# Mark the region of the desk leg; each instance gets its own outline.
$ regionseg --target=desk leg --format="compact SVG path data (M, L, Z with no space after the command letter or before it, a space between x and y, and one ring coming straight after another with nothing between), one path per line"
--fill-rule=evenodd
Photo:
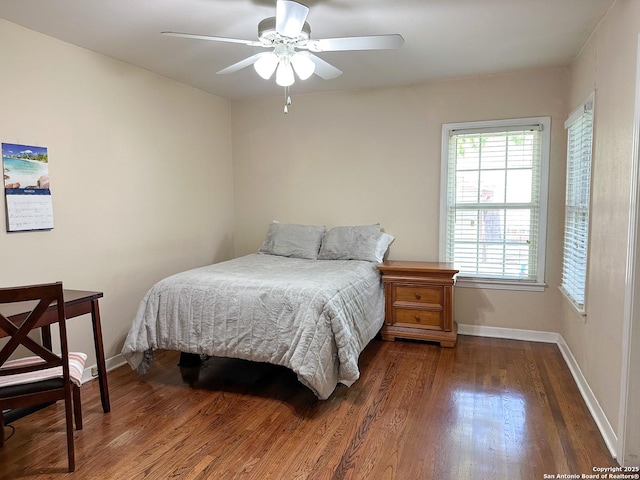
M50 350L52 349L52 344L51 329L50 325L46 325L42 327L41 328L41 337L42 345Z
M91 300L92 301L92 309L91 313L94 337L99 382L101 398L104 413L110 412L110 405L105 357L104 352L99 307L98 299Z

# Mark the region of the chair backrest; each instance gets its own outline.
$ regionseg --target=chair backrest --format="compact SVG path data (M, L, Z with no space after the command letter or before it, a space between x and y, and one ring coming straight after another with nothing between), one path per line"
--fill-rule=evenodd
M5 288L0 288L0 304L26 302L20 304L20 315L0 314L0 328L9 339L5 345L0 349L0 376L37 372L45 369L62 366L64 382L69 382L69 367L63 291L62 282L45 284ZM27 335L33 330L48 325L59 325L61 356L55 354L52 350L51 345L40 344ZM42 360L42 362L32 362L18 366L2 368L21 344ZM47 318L42 317L46 314Z
M71 387L62 281L57 283L7 288L0 288L0 336L10 338L0 350L0 411L7 409L17 409L64 400L67 440L68 469L72 473L75 469L75 453L73 429L73 412L75 407L77 424L81 426L80 400L79 389ZM49 326L57 324L59 328L61 356L57 355L53 352ZM31 351L35 355L28 358L9 358L22 346ZM29 337L29 333L36 328L42 328L42 342L38 343ZM3 413L0 413L0 433L4 428ZM4 439L0 437L0 448L4 447Z

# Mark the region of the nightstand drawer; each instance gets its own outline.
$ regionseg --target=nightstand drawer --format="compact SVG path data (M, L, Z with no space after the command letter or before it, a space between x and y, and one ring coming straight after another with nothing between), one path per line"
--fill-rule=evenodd
M395 314L396 324L406 324L417 327L432 328L442 328L442 313L438 311L416 310L408 309L395 309Z
M405 302L425 304L429 304L442 305L443 301L443 289L440 285L436 287L418 286L395 285L395 302Z

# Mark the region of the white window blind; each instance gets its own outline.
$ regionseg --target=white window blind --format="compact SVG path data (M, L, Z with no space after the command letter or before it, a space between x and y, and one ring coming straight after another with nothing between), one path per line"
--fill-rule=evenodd
M593 108L594 98L593 93L576 111L571 114L565 125L568 131L567 162L565 216L565 224L563 250L563 268L561 290L581 313L585 313L585 301L590 202L591 166L593 131Z
M548 162L548 142L549 118L527 119L498 122L477 122L466 124L444 125L443 140L447 145L447 151L443 155L443 204L441 222L441 256L460 270L459 279L499 283L506 289L508 284L539 284L544 282L544 264Z

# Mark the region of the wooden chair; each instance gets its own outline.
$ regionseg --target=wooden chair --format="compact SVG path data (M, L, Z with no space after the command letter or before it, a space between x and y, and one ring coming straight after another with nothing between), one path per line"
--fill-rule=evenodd
M62 282L55 283L9 288L0 288L0 304L20 302L32 302L33 306L29 305L30 313L19 320L11 320L0 313L0 328L9 339L0 350L0 411L21 408L64 400L68 458L68 468L71 473L75 468L73 418L79 431L82 427L82 418L80 398L80 386L86 355L82 353L68 353ZM50 331L45 325L50 323L59 327L60 346L61 354L57 354L52 351L49 335L44 335ZM8 360L20 345L33 352L36 356ZM44 341L40 344L28 336L31 331L44 326L43 335ZM51 305L55 311L53 322L43 320L43 315ZM0 413L0 449L4 444L4 422Z

